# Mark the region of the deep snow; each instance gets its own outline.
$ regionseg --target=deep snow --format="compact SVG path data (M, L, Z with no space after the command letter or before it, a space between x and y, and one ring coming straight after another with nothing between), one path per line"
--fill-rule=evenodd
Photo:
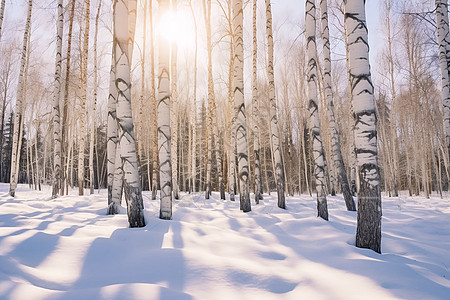
M268 196L258 205L252 204L252 212L245 214L239 211L239 203L219 200L217 193L208 201L200 194L183 194L181 199L174 202L173 221L159 220L159 201L152 201L148 192L143 193L147 226L139 229L128 229L125 209L117 216L106 216L106 192L83 197L72 195L52 200L49 186L41 193L20 184L14 199L8 195L9 184L0 184L0 299L234 299L450 299L450 198L399 197L383 199L382 254L353 247L357 213L346 211L342 196L328 197L329 223L316 217L315 202L310 196L287 197L287 210L276 208L276 195Z

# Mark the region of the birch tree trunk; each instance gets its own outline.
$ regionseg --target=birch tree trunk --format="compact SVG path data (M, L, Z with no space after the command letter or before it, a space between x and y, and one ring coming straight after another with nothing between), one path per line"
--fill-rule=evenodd
M5 4L6 0L2 0L1 2L0 13L0 40L1 42L2 32L2 27L4 16Z
M85 12L85 24L83 42L83 48L81 56L81 68L80 72L81 80L81 87L80 108L79 133L80 133L78 149L78 181L79 195L84 195L84 179L85 173L84 166L85 168L84 159L86 139L85 135L86 131L86 110L87 88L87 65L89 46L89 39L90 17L90 0L85 0L86 11Z
M236 118L236 111L234 103L233 92L233 83L234 61L234 33L232 17L233 17L232 13L231 4L228 7L229 22L230 40L230 45L228 79L228 96L229 118L230 122L229 126L230 132L229 162L229 187L230 201L235 201L236 185L236 177L235 173L236 161L236 132L235 128Z
M153 126L153 132L152 163L152 167L153 171L152 176L152 200L156 200L157 189L158 185L157 183L158 167L158 135L157 112L157 105L155 81L155 69L154 50L155 44L154 46L153 16L153 6L151 1L149 6L150 10L149 14L150 28L150 62L151 84L151 102L153 106L152 114Z
M158 94L158 137L160 181L160 218L168 220L172 219L172 180L171 157L171 150L170 146L171 142L170 113L170 82L169 61L170 45L167 39L162 36L159 36L159 47ZM158 0L159 6L159 12L162 17L169 9L169 0Z
M380 186L380 179L377 158L377 135L375 106L370 72L368 38L368 33L365 16L365 0L344 0L345 10L345 25L348 36L349 58L349 68L355 127L355 149L357 157L358 174L359 180L357 229L356 236L356 246L362 248L368 248L381 254L381 215L382 217Z
M305 8L306 39L307 59L308 65L307 70L308 98L310 117L310 123L314 164L314 172L316 185L317 199L317 204L318 216L328 221L328 213L325 189L325 160L323 146L320 131L320 121L318 109L319 108L317 98L317 63L316 59L317 55L315 34L316 30L316 9L314 0L307 0Z
M191 177L192 191L195 192L197 191L196 187L197 167L197 110L197 75L198 53L198 39L197 24L195 15L192 4L192 1L189 1L191 11L194 24L195 35L194 54L194 79L193 98L193 102L191 107L192 137L192 152L191 150L192 157L191 164L192 162L191 173Z
M94 150L96 126L95 122L96 120L96 107L97 103L98 81L97 51L98 29L98 25L100 14L102 1L100 0L97 8L97 12L95 22L94 47L94 91L92 106L92 117L90 131L90 136L89 159L89 166L90 194L94 194Z
M15 191L17 187L18 176L20 156L20 148L22 137L20 134L20 130L23 126L23 119L22 110L24 106L24 89L25 67L27 59L28 45L28 40L30 37L31 17L32 9L32 0L28 0L28 4L27 17L24 34L22 51L21 58L21 62L18 82L16 103L15 107L12 151L11 162L10 185L10 189L9 193L13 198L15 195Z
M71 57L71 49L72 39L73 25L75 9L76 0L72 0L71 5L69 17L69 26L67 44L67 48L66 69L64 85L63 113L63 120L61 124L62 144L66 146L62 148L62 162L69 162L68 153L69 141L68 132L69 128L68 111L69 106L68 101L70 71ZM63 176L61 190L61 195L65 194L64 193L64 187L67 187L68 173L69 166L63 164L62 168L63 172ZM66 190L67 194L69 192Z
M173 195L175 199L179 199L178 171L178 102L177 79L177 58L178 58L176 41L172 42L171 63L171 117L171 149L172 171L172 181ZM177 13L177 0L172 0L172 10Z
M442 93L444 109L444 134L446 139L446 143L447 149L450 154L450 70L447 68L450 64L450 57L448 52L450 51L449 19L448 16L448 7L447 0L436 0L436 21L438 37L439 49L439 59L441 71L442 83Z
M252 69L252 87L253 121L254 144L255 166L255 201L258 205L260 199L262 201L262 187L260 165L260 158L259 151L260 153L259 134L259 120L260 116L258 96L257 83L257 0L253 0L253 28Z
M275 168L278 199L278 207L285 209L286 208L285 199L285 182L283 170L284 170L282 157L282 153L277 115L277 106L275 96L274 69L273 48L274 50L272 27L272 16L270 0L265 0L266 8L266 30L268 46L268 64L267 69L269 88L270 114L271 119L270 123L271 141L273 153L273 159L275 163Z
M59 0L57 5L58 13L57 29L56 50L55 84L54 88L53 109L52 107L53 121L53 137L54 141L53 162L54 165L53 172L52 199L58 197L61 187L62 172L61 167L61 138L60 115L60 101L61 83L62 43L64 19L64 15L63 0Z
M331 68L331 59L328 20L328 9L327 0L320 0L321 18L321 29L323 44L324 66L323 76L325 89L325 95L328 106L329 125L331 133L332 153L335 166L338 171L339 180L340 180L346 206L348 211L356 211L355 203L353 198L351 192L343 159L341 149L339 134L334 112L334 105L332 85Z
M236 138L238 162L239 194L240 192L240 206L244 213L251 211L249 181L248 149L246 127L246 120L244 98L243 65L244 61L243 52L243 9L241 0L233 0L233 25L234 67L233 90L234 104L236 111Z
M117 118L120 156L123 175L123 186L127 207L128 219L130 227L141 227L145 226L143 200L139 177L138 169L136 145L132 118L131 99L131 82L130 78L131 72L130 68L135 26L136 10L136 1L129 1L115 0L113 9L114 25L114 39L117 41L114 43L116 80L115 81L117 92Z

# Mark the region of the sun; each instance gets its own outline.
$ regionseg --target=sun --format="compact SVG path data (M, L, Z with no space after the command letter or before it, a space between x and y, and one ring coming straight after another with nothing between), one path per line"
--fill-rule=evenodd
M176 43L179 49L184 50L193 49L195 42L195 29L194 24L192 18L188 17L190 15L188 11L176 11L170 10L161 16L158 23L157 30L158 35L168 40L168 41Z

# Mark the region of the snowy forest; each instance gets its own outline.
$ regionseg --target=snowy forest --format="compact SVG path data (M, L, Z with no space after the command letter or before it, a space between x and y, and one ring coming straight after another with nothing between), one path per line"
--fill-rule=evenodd
M444 299L450 295L450 193L450 32L447 0L302 0L1 0L0 15L0 299L341 299Z

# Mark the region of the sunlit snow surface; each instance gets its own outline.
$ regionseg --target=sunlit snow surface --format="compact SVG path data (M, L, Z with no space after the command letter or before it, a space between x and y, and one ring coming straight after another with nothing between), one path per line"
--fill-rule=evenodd
M125 208L117 216L106 216L106 192L80 197L75 194L52 200L49 187L42 192L34 191L23 185L19 186L15 200L8 195L8 184L0 184L0 299L225 299L450 299L450 199L434 196L429 199L403 196L383 199L383 255L353 247L354 241L356 213L345 211L345 204L341 196L327 198L331 221L327 222L316 217L315 202L310 196L287 197L287 211L276 208L276 195L268 196L258 205L252 205L252 212L245 214L239 211L239 203L219 200L215 192L211 200L205 200L202 194L182 194L181 200L174 201L174 219L170 221L159 220L159 201L152 201L148 192L144 192L146 228L128 229Z

